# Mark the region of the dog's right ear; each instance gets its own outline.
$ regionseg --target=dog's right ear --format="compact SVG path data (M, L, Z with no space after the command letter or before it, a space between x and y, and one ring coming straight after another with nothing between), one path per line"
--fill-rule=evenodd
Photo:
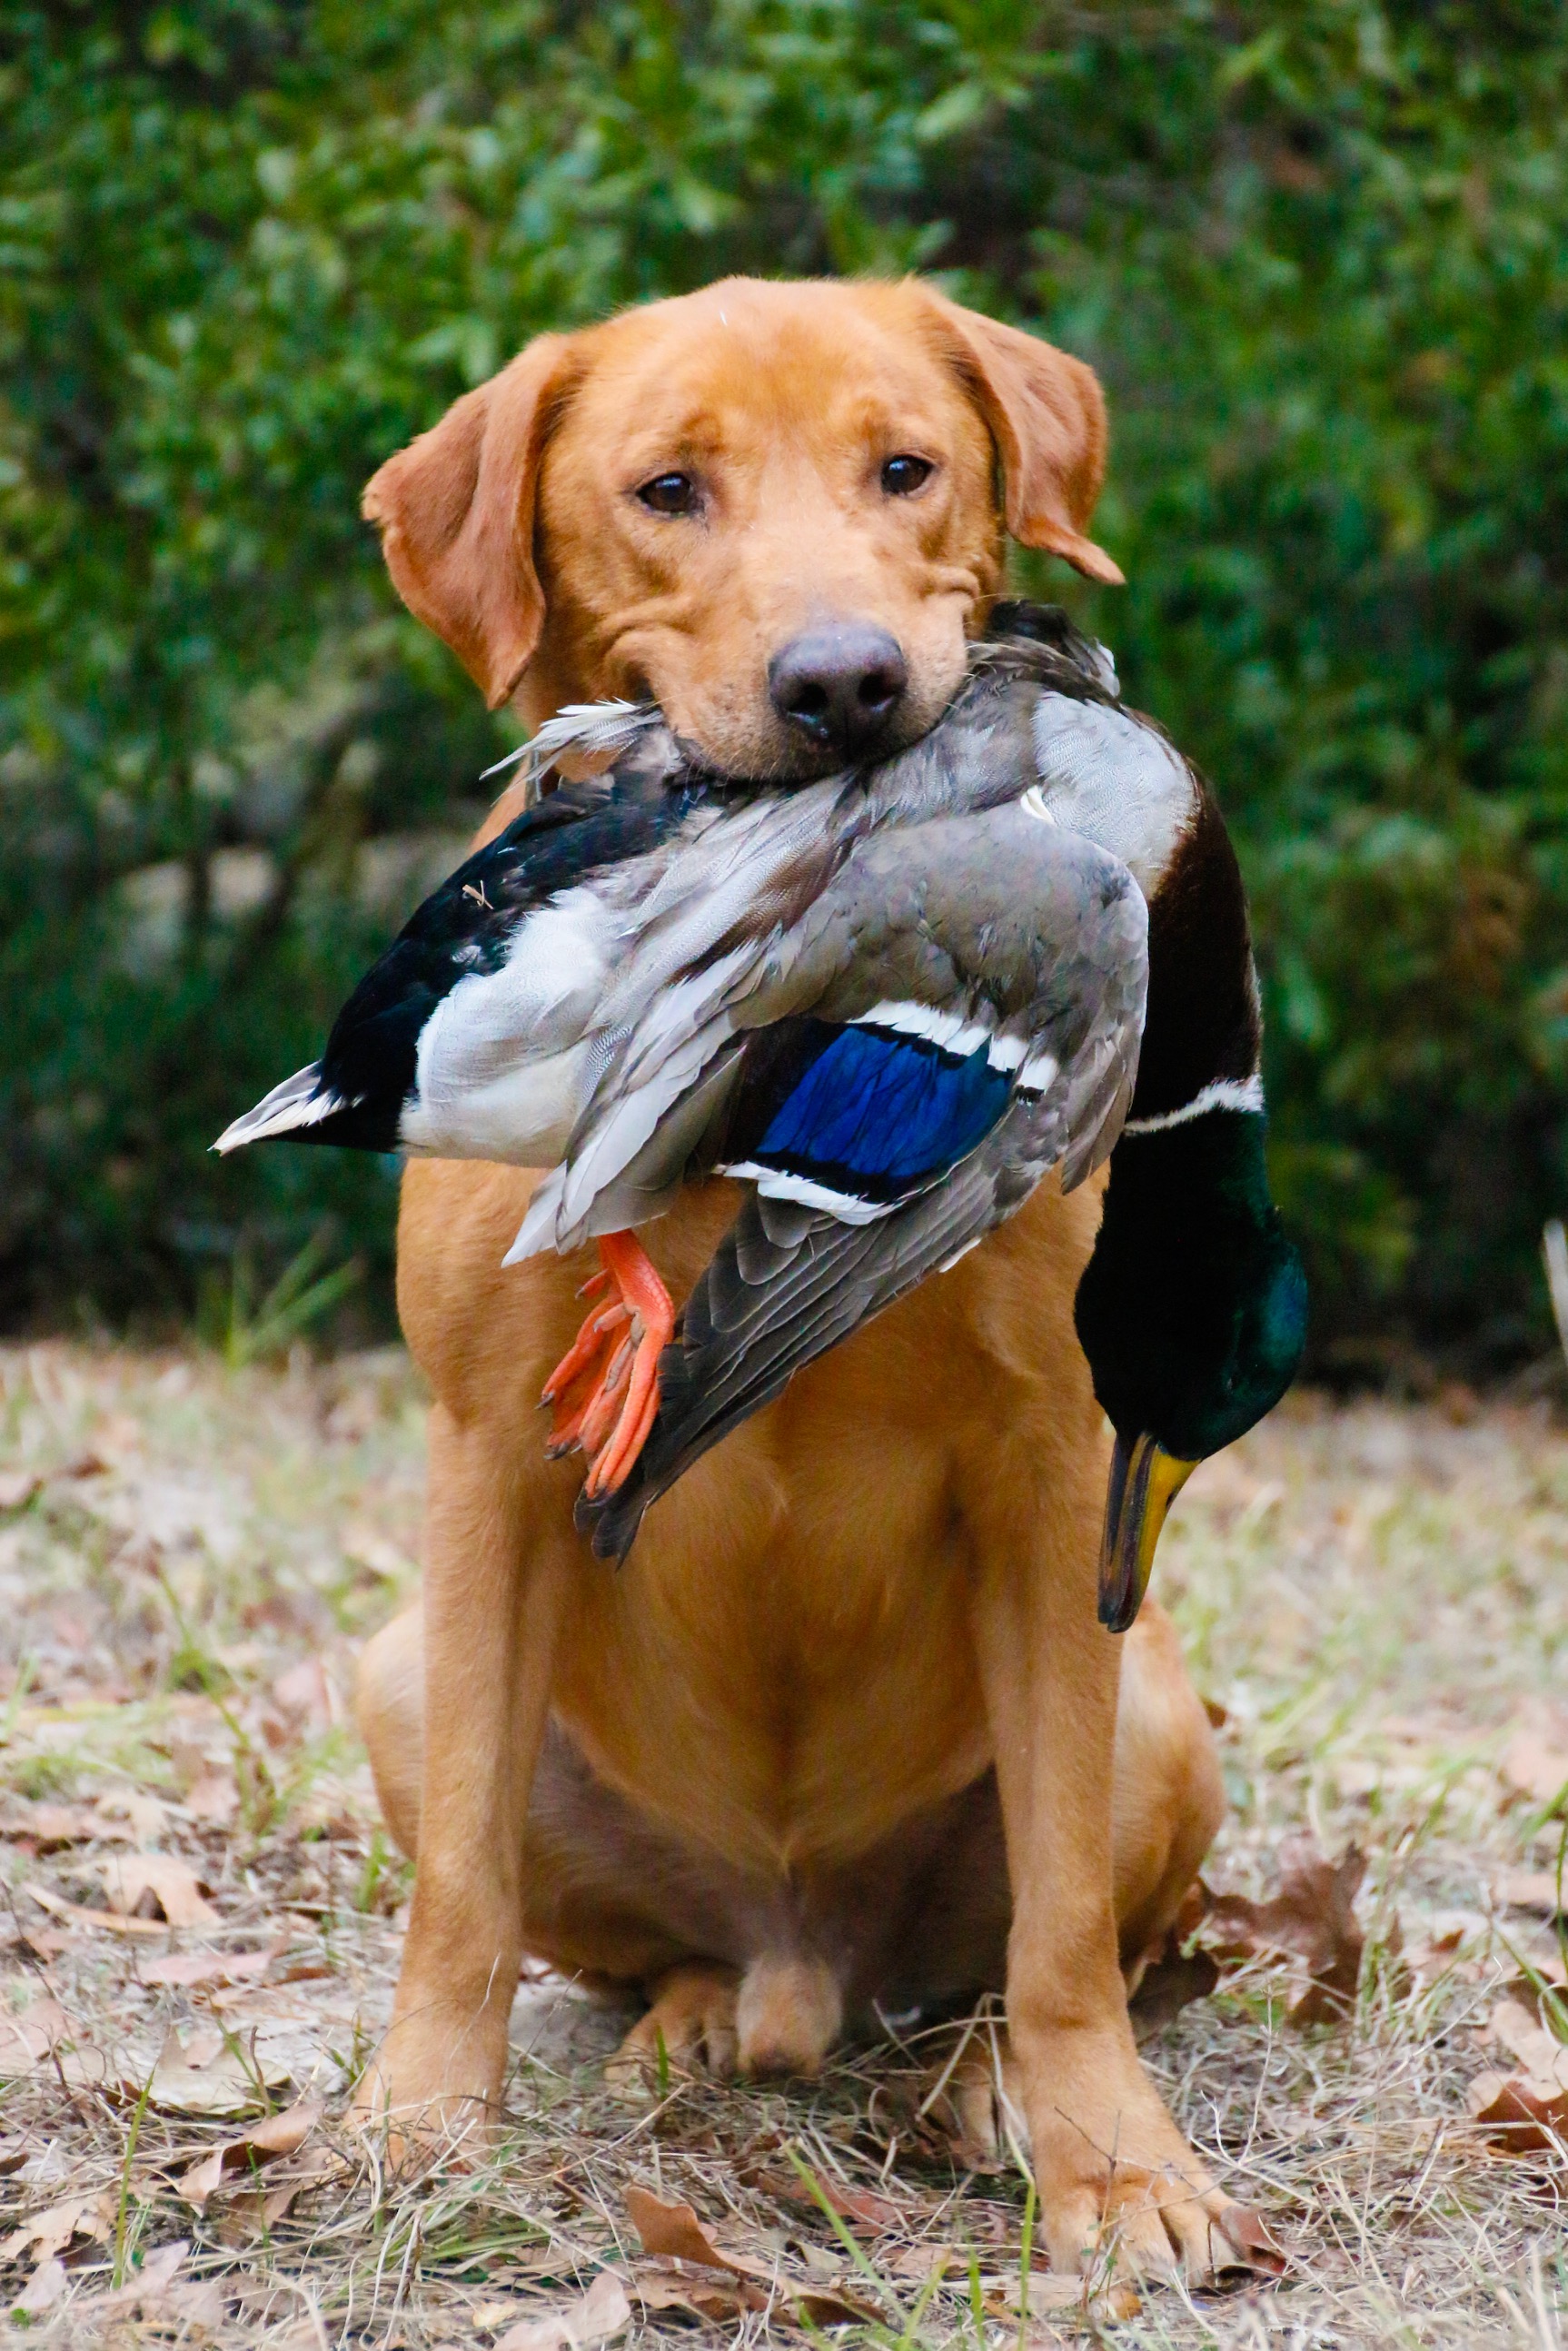
M455 402L440 423L382 465L365 488L361 512L382 528L383 554L395 587L408 608L450 645L496 709L511 695L537 646L545 618L545 602L533 558L536 487L543 446L580 367L572 337L546 334L536 339L499 374Z

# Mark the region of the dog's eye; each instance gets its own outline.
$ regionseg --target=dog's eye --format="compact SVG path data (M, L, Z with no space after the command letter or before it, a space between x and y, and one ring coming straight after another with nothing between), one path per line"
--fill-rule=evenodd
M638 488L636 496L651 510L663 515L676 516L691 512L696 502L696 486L691 476L680 471L671 471L652 478Z
M930 462L915 455L900 454L886 459L881 468L881 482L883 491L891 496L907 496L920 488L934 472L934 466Z

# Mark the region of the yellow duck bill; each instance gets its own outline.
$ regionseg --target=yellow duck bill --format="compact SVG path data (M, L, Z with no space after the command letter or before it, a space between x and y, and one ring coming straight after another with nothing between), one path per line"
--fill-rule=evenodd
M1149 1582L1155 1548L1172 1500L1198 1464L1171 1455L1146 1433L1129 1441L1117 1434L1111 1465L1100 1566L1098 1614L1102 1625L1113 1633L1124 1633L1135 1620Z

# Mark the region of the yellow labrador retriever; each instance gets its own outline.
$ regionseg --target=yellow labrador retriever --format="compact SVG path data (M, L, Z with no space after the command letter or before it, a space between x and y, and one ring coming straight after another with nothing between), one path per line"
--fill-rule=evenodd
M501 1270L535 1179L503 1166L427 1162L406 1173L400 1238L401 1315L434 1392L424 1601L370 1645L359 1705L387 1819L418 1871L395 2017L364 2094L402 2124L462 2123L495 2110L523 1954L640 1988L651 2004L622 2062L663 2043L677 2063L810 2071L841 2032L875 2012L1005 1989L1015 2095L1028 2123L1047 2243L1063 2267L1113 2227L1130 2266L1209 2274L1228 2212L1143 2070L1127 2021L1126 1980L1175 1916L1223 1810L1210 1730L1157 1607L1119 1643L1096 1623L1096 1568L1107 1447L1071 1311L1100 1214L1096 1185L1064 1198L1049 1184L1005 1230L819 1363L694 1468L652 1514L624 1570L599 1564L572 1530L576 1469L546 1460L538 1393L579 1323L581 1265L550 1259ZM1088 368L921 285L726 282L568 336L544 336L376 474L365 498L399 592L458 654L493 706L511 697L532 726L571 700L652 695L718 769L790 779L917 737L944 710L1001 581L1006 535L1106 580L1120 575L1085 532L1104 467L1104 406ZM685 1295L736 1210L735 1189L716 1180L644 1236L672 1295Z

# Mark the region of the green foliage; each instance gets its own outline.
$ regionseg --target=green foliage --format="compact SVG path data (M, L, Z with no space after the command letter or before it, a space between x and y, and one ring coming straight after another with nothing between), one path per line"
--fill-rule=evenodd
M935 270L961 297L1056 337L1101 368L1117 430L1100 532L1128 569L1126 592L1066 590L1115 646L1128 686L1210 769L1240 841L1257 909L1270 1019L1277 1182L1312 1257L1320 1345L1397 1329L1502 1361L1545 1332L1534 1237L1568 1189L1567 537L1568 26L1528 0L1276 0L1074 7L1004 0L18 0L0 26L0 1305L11 1315L186 1311L212 1265L291 1263L325 1220L385 1280L393 1184L381 1163L289 1147L214 1162L204 1145L233 1113L314 1050L340 996L477 812L477 774L507 741L449 658L395 608L356 503L373 465L534 332L728 271Z

